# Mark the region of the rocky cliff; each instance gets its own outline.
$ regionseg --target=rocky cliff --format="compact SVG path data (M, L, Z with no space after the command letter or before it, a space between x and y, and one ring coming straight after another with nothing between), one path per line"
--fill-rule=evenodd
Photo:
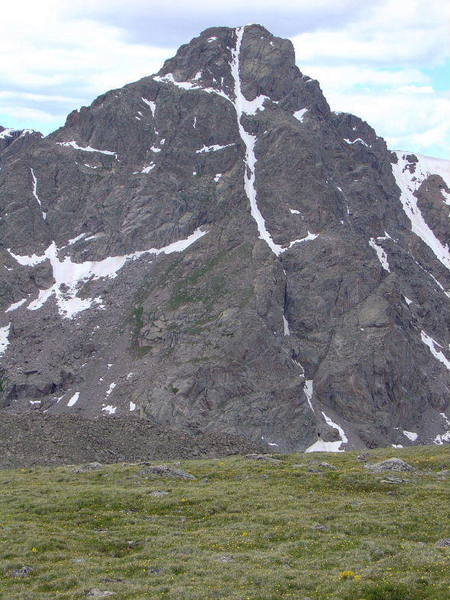
M450 384L450 253L449 248L450 162L405 153L391 153L369 125L353 115L331 112L317 82L297 69L292 44L255 25L234 29L212 27L180 49L157 74L110 92L68 116L65 126L48 136L0 128L0 401L4 411L36 410L88 416L142 414L156 423L193 431L237 433L264 440L282 450L327 449L450 442L449 388Z

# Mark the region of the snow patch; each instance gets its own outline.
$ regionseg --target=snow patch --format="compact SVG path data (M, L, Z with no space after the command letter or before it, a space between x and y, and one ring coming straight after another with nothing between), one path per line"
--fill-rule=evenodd
M316 234L310 233L308 230L308 235L303 238L295 240L291 242L290 241L289 248L298 243L302 243L316 239L319 235L320 234Z
M203 91L207 93L213 93L225 98L227 100L231 102L230 98L221 90L213 88L205 88L200 85L195 84L191 82L184 82L176 81L172 73L169 73L163 76L153 76L154 80L162 83L167 82L171 83L177 87L186 91L197 90Z
M445 413L439 413L441 417L445 420L446 424L446 425L450 427L450 420L446 415Z
M79 392L76 392L69 400L67 404L68 407L70 407L74 406L77 402L79 398L80 394Z
M106 413L112 415L116 413L117 407L115 407L111 405L103 405L101 410Z
M18 302L14 303L11 304L5 311L5 313L12 312L16 310L21 306L27 301L26 297L25 299L19 300Z
M292 215L293 214L301 214L299 210L289 208L289 209Z
M6 350L9 344L9 340L8 338L10 330L11 323L10 322L7 326L1 327L0 328L0 356L2 356Z
M142 169L141 173L147 174L148 173L156 167L155 163L151 162L150 164Z
M421 335L422 342L428 347L430 351L436 359L440 361L450 371L450 361L446 357L441 350L437 350L436 347L441 348L443 347L422 330Z
M130 401L129 406L129 408L130 412L134 411L136 408L136 404L134 402Z
M38 298L32 301L28 306L28 310L39 310L53 294L57 303L59 314L65 318L72 318L79 313L95 305L102 307L102 301L100 297L82 299L78 297L79 288L89 280L108 278L112 279L116 277L119 270L130 260L136 260L148 254L157 255L183 251L208 232L198 229L185 239L177 241L159 249L153 248L121 256L109 257L99 261L86 261L82 263L74 263L69 256L60 261L58 254L58 248L54 242L47 248L42 256L19 256L8 250L10 254L19 264L27 266L34 266L48 259L51 265L55 282L50 288L39 291Z
M13 132L17 131L16 130L12 128L6 128L1 132L0 133L0 139L3 139L7 137L12 137Z
M82 233L74 238L69 239L68 244L68 245L72 245L74 244L83 238L87 235L86 233Z
M290 336L290 331L288 322L285 316L283 314L283 326L284 336Z
M69 141L67 142L58 142L57 145L60 145L66 147L71 147L77 150L79 150L87 152L95 152L114 156L117 160L117 153L112 151L106 150L102 150L94 148L90 146L82 147L78 145L76 141Z
M448 431L443 434L440 434L435 437L433 441L433 443L437 445L441 445L445 443L450 442L450 431Z
M376 243L374 238L370 238L369 243L369 244L375 251L377 255L378 259L382 266L385 271L390 272L390 269L389 264L387 259L387 255L384 249ZM379 239L381 238L376 238Z
M106 392L106 397L108 397L112 392L116 386L116 383L112 382L114 383L111 383L107 391Z
M416 441L418 434L414 432L410 432L405 430L402 431L403 435L409 439L411 441Z
M305 450L306 453L315 452L342 452L344 451L341 447L342 444L346 444L348 440L344 431L340 426L335 423L322 411L322 414L327 424L331 427L338 430L340 436L340 440L336 441L328 442L322 440L318 440L311 446Z
M155 116L156 105L154 101L149 100L143 97L141 97L142 101L149 106L152 114L153 119Z
M231 144L223 145L217 145L205 146L205 145L200 149L196 150L196 154L211 152L215 152L225 148L235 146L235 143L229 143Z
M239 132L246 149L245 157L244 184L245 191L250 204L251 214L257 225L259 234L259 238L265 241L276 256L279 256L283 251L282 247L274 242L266 227L265 221L257 205L257 196L255 184L255 175L256 157L255 152L256 136L249 134L244 128L241 122L241 118L245 113L250 114L254 114L262 105L261 98L267 99L261 96L250 102L245 99L242 92L239 70L240 52L241 45L244 32L244 27L240 27L235 30L236 34L236 44L235 48L231 50L232 60L230 65L231 73L234 81L235 107Z
M344 140L347 144L351 144L360 143L367 147L371 147L371 145L367 144L365 141L360 138L356 138L356 139L352 141L348 139L344 138Z
M214 177L214 181L217 183L220 179L222 176L222 174L220 173L216 174Z
M410 164L406 158L406 154L399 152L397 154L398 161L397 164L392 163L392 170L397 184L400 189L400 200L404 211L410 221L412 231L430 248L437 258L446 268L450 270L450 253L448 245L444 244L438 239L425 221L419 208L415 194L423 181L431 174L436 174L447 177L450 182L450 161L446 161L430 159L426 157L418 156L419 162L415 163L415 170L412 174L407 167ZM446 169L442 168L442 163L448 163ZM446 179L447 186L449 184Z
M313 390L313 380L305 380L303 390L309 406L312 411L315 412L315 411L312 404Z
M47 257L46 258L45 253L42 257L33 253L31 256L21 256L13 254L9 248L8 250L9 254L15 259L17 263L23 266L35 266L45 261Z
M46 220L47 216L46 212L43 211L41 201L38 196L37 191L37 180L33 169L31 167L30 169L31 173L33 182L33 187L32 192L39 205L42 215L43 219Z
M303 108L293 113L293 115L298 121L303 122L304 116L308 111L308 109L307 108Z

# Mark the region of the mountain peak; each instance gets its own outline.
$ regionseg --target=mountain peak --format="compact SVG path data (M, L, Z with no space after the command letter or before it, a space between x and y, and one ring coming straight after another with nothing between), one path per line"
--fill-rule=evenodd
M229 98L234 96L234 82L230 67L238 42L239 46L238 66L242 92L245 98L251 101L258 97L263 96L292 110L299 110L306 105L324 114L329 114L329 108L317 82L309 77L302 74L296 65L294 48L290 40L274 36L263 26L255 24L235 28L215 27L206 29L200 35L181 47L173 58L167 60L155 78L160 81L170 81L179 86L195 86L217 91Z
M450 192L435 163L408 155L395 157L367 123L352 115L331 113L317 82L302 74L296 65L292 42L275 37L258 24L238 28L212 27L185 45L154 75L105 94L68 117L66 125L52 135L22 147L17 140L1 153L0 193L0 402L10 409L126 416L136 410L159 423L195 430L238 432L284 449L339 450L354 447L448 441L449 337L449 288L448 211Z

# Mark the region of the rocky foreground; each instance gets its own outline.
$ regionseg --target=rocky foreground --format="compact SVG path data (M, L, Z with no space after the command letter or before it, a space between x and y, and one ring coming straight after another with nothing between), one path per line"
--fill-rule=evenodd
M0 468L31 467L29 466L74 464L91 461L106 463L140 460L206 458L267 451L268 446L237 435L218 433L187 432L156 424L144 419L120 417L116 418L100 417L96 419L67 414L49 415L35 411L30 413L14 414L6 412L1 415L0 424Z

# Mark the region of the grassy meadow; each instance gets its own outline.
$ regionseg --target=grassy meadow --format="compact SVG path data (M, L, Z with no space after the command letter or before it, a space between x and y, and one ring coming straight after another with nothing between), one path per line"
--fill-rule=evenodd
M371 450L366 455L369 462L397 456L417 468L414 472L372 474L357 457L358 453L272 455L278 462L237 457L164 463L194 474L195 480L174 479L151 474L145 464L114 464L85 472L72 466L0 470L0 598L6 600L45 600L85 598L195 600L227 599L234 600L448 600L450 596L450 547L438 547L437 541L450 537L450 446ZM336 468L319 465L325 461Z

